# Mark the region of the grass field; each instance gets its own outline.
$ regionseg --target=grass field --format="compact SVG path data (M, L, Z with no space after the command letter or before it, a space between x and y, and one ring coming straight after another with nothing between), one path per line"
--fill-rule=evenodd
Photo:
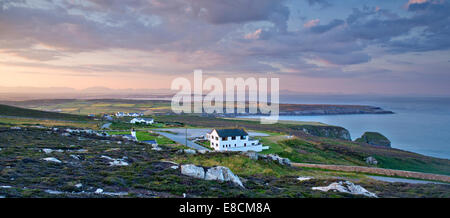
M50 119L61 120L82 121L87 121L92 120L92 119L86 116L82 116L70 114L51 112L35 110L4 105L0 105L0 115L3 116L25 117L30 118L37 118Z
M57 100L37 100L18 102L8 102L8 104L30 108L38 110L51 111L59 111L66 113L81 115L95 114L97 115L105 113L113 114L120 111L129 113L132 112L141 112L147 115L158 113L166 113L171 111L170 103L169 101L145 100L136 100L114 99L88 100L65 99L61 100L55 99Z
M164 145L175 144L177 143L163 136L155 134L152 134L145 131L137 131L136 134L136 136L138 140L139 141L156 140L156 142L160 145ZM113 135L121 135L130 134L130 131L108 131L108 134Z
M98 129L98 126L97 122L69 121L58 120L36 119L32 118L10 117L0 117L0 126L37 126L58 127L66 127L83 128Z

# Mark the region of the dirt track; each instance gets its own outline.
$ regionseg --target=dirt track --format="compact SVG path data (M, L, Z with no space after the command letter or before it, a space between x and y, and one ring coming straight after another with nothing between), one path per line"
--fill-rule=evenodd
M296 163L292 163L293 166L299 167L316 168L332 170L350 172L358 172L374 174L390 176L396 176L410 178L415 178L427 180L443 181L444 182L450 183L450 176L424 173L408 171L399 170L385 169L372 167L352 166L336 165L316 164Z

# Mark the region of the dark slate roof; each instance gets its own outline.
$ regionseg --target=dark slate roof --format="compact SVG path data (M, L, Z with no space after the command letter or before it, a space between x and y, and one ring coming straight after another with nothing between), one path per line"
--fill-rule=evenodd
M224 137L241 136L246 136L249 134L243 129L233 128L235 129L215 129L220 137Z

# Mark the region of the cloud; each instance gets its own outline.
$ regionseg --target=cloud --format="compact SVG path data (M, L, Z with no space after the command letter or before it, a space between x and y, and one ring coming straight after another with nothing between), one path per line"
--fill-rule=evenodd
M311 28L311 32L312 31L316 33L323 33L328 31L332 29L345 23L343 20L337 19L335 19L330 22L330 23L323 25L315 25Z
M418 5L423 4L428 2L428 0L409 0L407 4L406 2L406 6L407 8L411 6L412 5Z
M310 20L303 24L304 27L309 28L313 27L318 25L320 21L320 19L312 19L314 20Z
M327 0L308 0L306 1L310 4L309 5L315 6L313 5L318 5L322 7L323 8L327 7L331 7L333 5Z
M251 33L246 34L244 37L246 39L259 39L262 32L262 29L259 29Z
M350 66L370 63L374 58L368 48L372 46L381 48L386 54L441 50L450 49L450 3L438 1L410 1L408 10L403 11L408 15L398 14L384 6L380 9L376 7L356 7L345 17L333 18L334 14L329 14L325 20L318 16L304 23L291 15L292 10L298 10L284 1L262 0L242 0L230 1L208 0L135 0L126 2L117 0L89 0L81 3L77 1L60 2L52 4L34 1L33 4L24 1L20 3L7 1L0 1L0 52L44 62L62 60L69 61L67 57L81 56L85 53L104 52L120 49L124 53L137 53L151 60L138 59L140 62L108 64L81 64L78 70L88 72L109 72L117 71L145 73L150 72L177 74L191 71L196 68L200 68L230 73L254 72L259 73L270 72L310 76L322 73L327 76L357 76L357 72L349 73L343 69ZM326 0L308 0L309 5L333 6ZM36 47L42 44L52 49ZM135 59L130 56L120 58ZM307 28L295 28L302 25Z

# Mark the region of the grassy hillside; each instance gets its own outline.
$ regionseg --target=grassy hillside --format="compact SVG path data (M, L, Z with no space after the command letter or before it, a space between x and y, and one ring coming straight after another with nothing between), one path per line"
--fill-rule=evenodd
M292 198L311 198L316 197L329 198L352 198L361 196L344 193L313 190L312 187L325 186L333 182L349 180L382 197L437 197L448 198L450 185L387 183L371 179L365 175L348 172L338 172L288 167L262 160L252 160L238 153L214 153L190 155L177 153L178 148L161 145L162 151L156 151L144 145L112 138L99 140L97 136L83 135L83 140L79 140L79 135L64 136L56 132L31 128L20 130L0 127L0 140L2 141L0 153L0 184L10 188L0 188L0 195L9 198L27 197L50 198L70 197L75 198L146 197L153 198L182 197L184 193L189 197L218 198L267 198L271 197ZM245 190L230 183L198 179L181 174L180 169L173 169L176 164L167 162L167 160L200 165L209 167L219 165L229 167L243 182ZM110 160L104 157L123 160L130 165L124 166L111 166ZM307 176L313 179L306 181L297 181L298 176ZM44 160L50 157L57 159L59 163ZM51 153L43 152L43 149L54 149ZM101 194L94 192L99 188L105 191Z
M350 138L348 131L344 128L336 126L332 126L321 124L315 124L309 123L305 124L301 123L294 124L282 123L267 125L261 125L259 121L221 118L207 117L203 117L192 115L185 115L181 116L173 115L169 115L165 116L159 116L154 118L158 122L180 123L188 126L220 128L221 127L234 127L239 126L248 129L254 130L288 134L300 136L307 136L306 132L312 135L324 137L347 139Z
M287 140L274 141L269 137L259 137L262 143L271 147L262 153L273 153L281 156L286 157L295 162L345 165L368 166L372 166L365 162L365 158L371 156L377 159L378 163L377 167L392 169L413 171L430 173L450 175L450 160L430 157L410 152L384 147L379 147L347 141L322 138L318 139L304 138L298 138Z
M90 118L86 116L75 115L71 114L58 113L54 112L50 112L35 110L16 107L12 106L4 105L0 105L0 116L10 116L21 117L34 118L51 119L64 120L85 121L90 120Z
M142 112L146 114L162 113L166 113L170 112L170 101L154 100L137 100L115 99L94 99L90 100L68 99L52 99L50 100L40 100L20 101L14 102L10 101L6 102L0 102L0 104L4 104L40 110L58 110L64 113L88 115L88 114L115 113L119 111L126 112Z
M264 145L270 146L269 150L262 152L276 154L290 159L295 162L310 163L367 166L365 159L370 156L375 157L379 163L377 167L392 169L405 170L450 175L450 160L430 157L402 150L369 145L365 143L358 143L346 140L339 139L341 134L345 130L341 127L313 125L290 124L280 123L269 125L261 125L255 121L223 119L217 118L189 116L157 116L156 120L162 122L179 122L187 126L202 127L231 127L238 126L253 130L269 132L273 136L267 137L258 137ZM296 139L288 140L280 135L295 135ZM304 131L314 135L307 135Z

